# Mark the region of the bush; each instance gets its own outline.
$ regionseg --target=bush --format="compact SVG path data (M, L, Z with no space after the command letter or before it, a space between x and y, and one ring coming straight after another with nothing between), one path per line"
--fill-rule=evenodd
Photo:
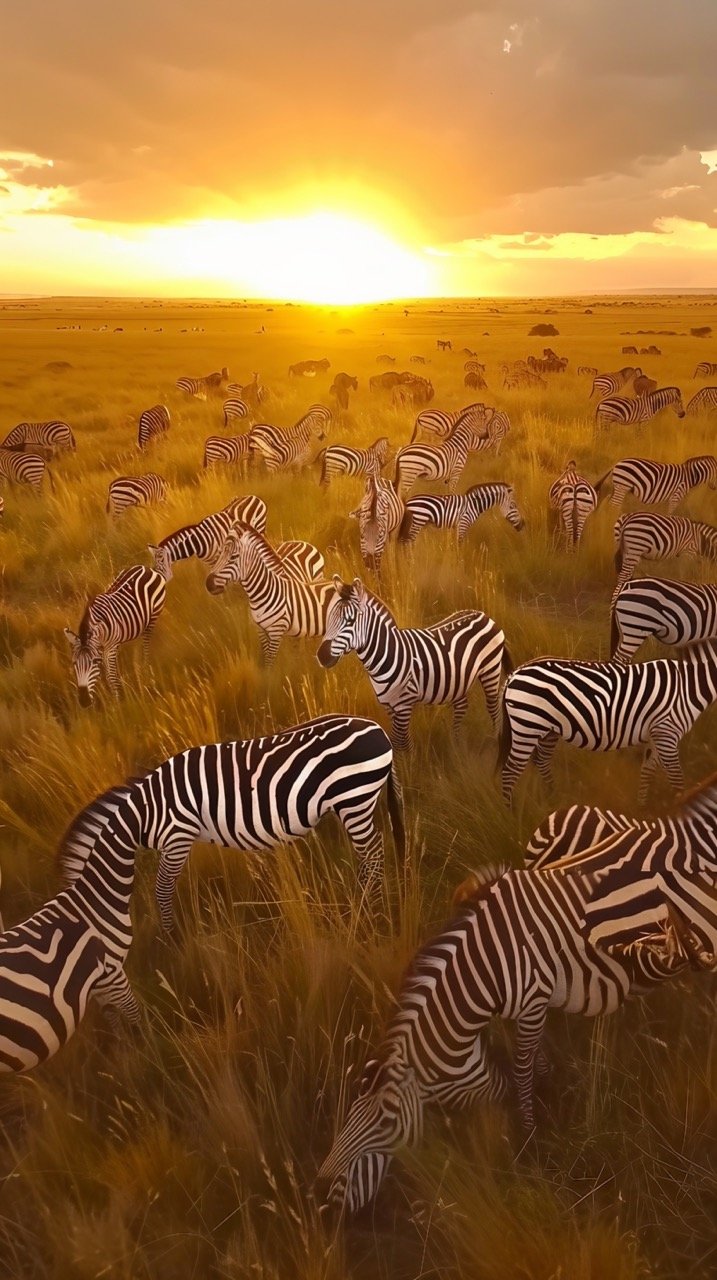
M552 336L559 336L559 330L551 323L540 323L533 326L529 331L529 336L539 336L543 337Z

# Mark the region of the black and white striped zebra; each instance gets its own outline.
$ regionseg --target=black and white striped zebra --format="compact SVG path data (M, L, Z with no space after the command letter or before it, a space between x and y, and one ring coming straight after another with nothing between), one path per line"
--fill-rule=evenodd
M120 645L142 636L145 660L148 653L148 639L165 604L165 579L154 570L143 566L132 566L121 573L106 591L90 599L81 622L78 635L66 627L64 632L70 643L80 705L89 706L93 700L96 685L103 668L112 693L119 694L120 682L117 670L117 652Z
M549 510L556 513L562 527L568 549L576 549L579 544L588 518L596 510L598 503L598 493L595 487L584 477L578 473L575 461L570 461L564 471L550 487L548 495Z
M358 577L349 584L334 576L336 594L326 620L325 637L316 654L321 665L330 669L346 653L354 650L367 673L380 704L386 708L391 719L393 748L407 751L411 747L409 719L418 704L452 704L455 730L467 711L469 691L477 679L482 685L490 718L496 725L502 673L511 669L503 632L487 614L472 609L458 612L427 628L400 628L384 602L368 591Z
M396 1150L421 1140L425 1106L466 1107L479 1098L491 1100L503 1095L507 1083L493 1060L487 1038L488 1024L496 1017L516 1022L513 1068L521 1121L527 1133L534 1129L533 1080L549 1008L590 1017L612 1013L631 994L683 974L693 964L695 938L662 911L651 921L651 931L627 943L598 947L586 940L583 921L587 905L597 896L595 875L548 870L509 870L489 881L484 876L473 879L474 894L461 898L461 914L415 953L398 995L396 1009L374 1057L365 1066L356 1097L317 1176L329 1184L327 1201L354 1214L375 1194Z
M232 396L224 401L223 406L223 420L225 428L230 420L250 418L251 414L251 410L247 402L238 396Z
M717 376L717 363L706 361L701 361L697 366L692 377L694 378Z
M590 395L591 399L597 393L600 399L613 396L642 372L640 368L626 367L620 370L610 373L595 375Z
M26 449L29 445L38 450L45 450L50 457L62 451L75 451L76 442L71 429L66 422L58 420L41 422L24 422L15 426L0 444L0 448L15 449Z
M380 574L381 564L386 545L392 533L400 527L405 508L404 502L397 492L393 483L377 475L368 476L364 496L359 507L349 513L349 518L358 520L359 530L360 550L363 562L372 571Z
M340 475L358 476L375 473L379 474L386 461L390 445L388 437L380 437L372 445L365 449L359 449L343 445L333 445L326 448L319 454L317 461L321 462L320 484L328 485L332 479Z
M533 757L544 780L552 784L550 760L559 740L593 751L610 751L644 744L645 750L639 785L639 800L644 802L652 775L659 763L676 789L685 786L678 751L680 740L688 733L704 710L717 699L717 639L687 647L678 657L624 666L614 662L583 662L549 658L523 664L507 680L504 691L499 759L504 797L509 803L515 784Z
M516 503L513 486L506 483L475 484L463 494L445 495L418 495L407 500L399 535L399 542L412 543L423 528L429 525L439 528L456 528L458 542L462 541L479 517L495 506L517 532L523 529L524 521Z
M717 386L710 386L703 388L699 391L691 398L686 407L686 415L696 414L702 412L717 409Z
M208 393L216 393L228 384L229 379L226 366L219 372L215 372L199 378L181 377L176 381L176 388L186 394L205 401Z
M443 481L452 491L460 479L470 452L478 451L489 446L489 438L477 435L475 427L467 420L460 418L440 447L424 444L409 445L399 449L396 458L396 468L394 482L396 490L401 495L419 479L433 481Z
M106 511L110 517L115 518L129 508L165 503L167 495L167 483L158 473L146 473L139 476L120 476L109 483Z
M628 493L647 506L668 503L668 515L672 513L689 492L703 484L714 490L717 486L717 459L712 455L693 456L682 463L664 463L642 458L628 458L620 460L603 475L596 485L598 494L609 476L612 482L611 506L620 507Z
M243 472L251 454L251 431L231 437L218 436L210 436L204 442L203 469L217 464L226 465L239 465Z
M614 525L615 565L618 575L613 600L621 588L631 577L639 562L644 559L650 561L687 556L717 559L717 528L705 523L678 516L663 516L647 512L635 512L621 515Z
M171 422L169 409L164 405L158 404L142 412L139 419L138 430L138 448L143 450L151 440L156 439L170 429Z
M311 578L311 568L302 563L302 574L297 574L294 563L284 564L279 550L274 550L259 532L247 524L237 524L227 535L220 557L206 581L207 590L214 595L221 594L231 582L238 582L244 587L252 617L259 628L263 660L268 663L274 661L283 636L304 637L324 635L328 607L335 594L333 584ZM323 558L310 544L300 543L299 547L305 547L319 559L323 573Z
M52 485L52 478L44 457L38 454L28 453L11 448L0 447L0 477L13 483L26 484L32 487L36 492L40 493L45 473L49 477Z
M172 579L172 564L195 556L212 567L219 558L228 532L238 522L249 524L263 534L266 527L267 509L263 499L251 494L233 498L222 510L204 517L201 521L181 528L168 535L157 545L150 544L148 548L153 556L153 567L167 581Z
M393 752L386 732L372 720L344 715L326 715L274 734L249 739L192 747L167 760L130 785L100 795L77 818L63 840L59 856L66 879L82 874L99 838L111 848L116 833L126 847L156 849L160 855L155 891L163 929L174 929L173 899L177 880L196 841L261 853L309 833L332 811L342 823L357 855L359 883L367 897L377 892L383 868L383 839L376 820L376 807L385 785L394 840L401 862L406 851L401 790L393 766Z
M652 636L664 644L681 646L702 640L717 638L717 584L690 583L654 578L639 578L626 582L612 602L611 611L611 661L626 663L646 639Z
M292 466L302 466L310 459L314 438L323 439L328 432L331 419L331 410L319 404L310 407L306 414L292 427L287 429L278 428L267 424L259 424L250 431L250 450L261 457L269 471L282 470Z
M602 400L596 410L595 420L598 427L617 425L641 424L650 420L667 407L672 407L678 418L685 418L685 412L679 388L672 386L662 388L633 398L621 397L609 397Z
M506 413L495 409L482 403L476 403L454 411L425 410L417 415L410 443L413 445L421 432L442 441L446 440L460 419L474 427L477 438L485 438L486 442L482 447L486 449L494 448L497 456L502 441L510 429L510 422Z

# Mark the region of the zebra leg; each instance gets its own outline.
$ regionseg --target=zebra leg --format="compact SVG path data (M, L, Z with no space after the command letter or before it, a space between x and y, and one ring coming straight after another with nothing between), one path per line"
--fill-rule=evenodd
M112 692L115 696L119 696L120 692L120 682L117 670L117 646L110 648L106 648L103 652L103 663L108 684Z
M467 695L455 700L453 704L453 732L456 733L467 712L468 702Z
M531 1133L535 1126L533 1089L535 1062L547 1015L547 1001L541 1001L523 1010L517 1022L514 1074L518 1098L518 1104L521 1121L526 1132Z
M470 1057L455 1074L451 1071L442 1083L431 1087L428 1101L449 1108L466 1108L480 1098L492 1101L502 1099L508 1090L509 1080L501 1066L491 1055L484 1028L478 1032Z
M175 925L173 901L177 879L186 865L193 842L184 835L175 844L163 844L159 863L155 886L155 894L162 927L168 934L173 932Z
M112 968L106 967L104 975L100 978L93 989L92 994L107 1017L113 1030L119 1030L124 1019L134 1025L139 1023L141 1019L140 1007L135 997L123 968Z
M277 631L270 631L260 628L260 638L262 661L265 665L270 665L276 658L281 641L285 633L284 629Z
M668 721L653 727L651 735L652 742L657 760L666 773L671 785L678 791L684 789L684 776L679 757L679 744L682 736L678 727Z
M483 690L487 708L493 727L497 732L500 707L500 695L501 665L499 660L497 663L479 674L478 678Z
M534 752L533 743L517 742L514 735L509 753L503 765L502 772L502 792L505 803L510 805L512 801L512 793L518 780L525 770Z
M649 789L650 783L654 775L657 765L657 760L655 751L652 745L648 745L646 749L640 773L638 792L638 804L643 805L646 801Z
M414 703L410 702L389 709L391 717L391 734L392 744L395 750L410 750L412 746L410 731L410 721Z
M551 759L559 738L558 734L554 732L550 732L538 742L535 751L534 759L539 772L544 781L550 785L553 783L553 778L551 764Z

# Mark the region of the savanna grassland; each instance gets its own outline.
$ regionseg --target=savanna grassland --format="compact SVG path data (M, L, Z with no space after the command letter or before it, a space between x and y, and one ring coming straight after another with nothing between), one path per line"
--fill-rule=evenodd
M449 709L421 709L414 718L415 751L401 760L410 840L407 863L398 867L388 831L386 896L393 926L369 932L355 909L355 868L343 831L329 820L316 836L263 858L198 846L179 884L182 940L172 947L160 940L153 896L154 855L141 854L128 973L146 1011L141 1032L112 1039L93 1010L64 1052L27 1078L0 1079L0 1276L176 1280L212 1276L323 1280L604 1280L710 1276L715 1263L715 987L708 978L675 984L597 1024L553 1014L547 1039L554 1072L543 1092L538 1141L521 1153L510 1104L430 1121L421 1148L400 1154L373 1210L343 1227L323 1219L311 1196L312 1181L412 951L447 915L451 894L466 868L503 859L519 863L523 842L546 812L573 799L635 811L639 756L558 749L552 793L530 771L519 784L510 814L499 799L489 720L478 689L456 744ZM361 380L346 422L331 437L365 445L385 433L396 446L410 438L413 415L367 390L382 351L434 381L435 407L454 408L478 398L507 409L513 426L500 454L472 457L464 481L510 480L527 525L518 535L494 511L482 518L459 551L451 533L424 532L410 550L390 548L379 590L403 624L428 624L463 606L483 608L503 626L515 663L548 653L582 659L608 656L608 604L614 580L611 510L601 505L576 556L552 545L546 509L547 488L571 457L593 481L620 457L635 454L672 461L715 450L717 413L679 421L668 409L639 434L631 427L596 436L582 363L610 371L631 362L690 399L697 360L717 358L717 344L687 336L692 326L717 323L713 298L442 303L341 310L229 303L7 300L0 307L0 429L23 420L65 419L76 433L77 451L51 462L55 491L5 490L0 648L0 893L6 925L22 919L58 888L54 851L68 820L100 790L190 744L265 733L331 710L383 717L355 655L327 673L315 660L317 641L284 640L273 669L260 667L258 637L239 586L214 599L204 590L205 567L194 560L177 566L145 668L137 645L120 651L123 697L79 709L63 627L77 628L87 595L105 588L122 567L149 560L146 545L224 505L235 494L254 491L267 501L269 538L309 538L324 552L329 573L361 574L357 524L345 518L361 496L362 480L340 480L320 491L316 467L292 477L201 471L204 436L222 431L220 402L187 400L174 390L175 379L228 365L231 379L247 383L255 369L272 394L263 417L290 426L343 369ZM159 471L171 486L166 507L134 511L110 525L103 509L111 477ZM570 359L568 374L550 377L548 389L503 392L499 364L549 346ZM717 763L716 711L705 714L681 751L687 779L696 783ZM172 431L143 456L135 449L137 414L158 401L171 407ZM486 363L489 391L476 396L463 390L464 345ZM655 572L708 581L715 566L691 561L661 563ZM288 363L326 355L329 376L289 380ZM699 489L679 510L716 522L715 494ZM655 342L662 357L623 358L621 345ZM543 319L556 324L558 338L529 338L527 330ZM661 778L649 801L655 811L670 802ZM71 363L62 375L42 370L56 359ZM632 336L638 330L675 330L675 336ZM454 353L437 353L436 338L452 339Z

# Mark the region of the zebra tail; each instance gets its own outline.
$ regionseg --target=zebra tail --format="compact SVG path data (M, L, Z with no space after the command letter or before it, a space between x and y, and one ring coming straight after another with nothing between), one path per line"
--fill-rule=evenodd
M49 479L51 491L55 494L55 484L53 476L50 469L46 464L45 469L45 473Z
M501 659L501 668L503 673L506 677L512 673L515 668L511 654L506 644L504 643L502 656Z
M577 494L575 494L573 500L573 506L572 510L573 514L572 525L572 541L573 547L576 547L578 542L578 505Z
M614 597L611 603L611 622L610 645L610 656L612 660L618 647L620 637L616 613L616 606L618 597Z
M411 531L413 522L413 517L410 510L405 509L399 529L398 538L398 542L406 542L410 540Z
M315 462L321 464L321 473L319 483L322 485L326 483L326 448L323 448L316 457Z
M615 553L614 560L614 566L619 575L622 568L623 560L623 551L622 542L620 542Z
M396 851L401 861L405 861L406 853L406 840L402 789L396 773L395 766L392 762L387 784L387 797L390 822Z
M600 479L596 481L594 487L598 496L598 505L604 496L601 492L601 488L612 473L613 468L611 467Z
M511 752L512 744L512 735L510 719L505 704L505 691L504 689L498 748L498 755L496 765L496 772L502 769Z

